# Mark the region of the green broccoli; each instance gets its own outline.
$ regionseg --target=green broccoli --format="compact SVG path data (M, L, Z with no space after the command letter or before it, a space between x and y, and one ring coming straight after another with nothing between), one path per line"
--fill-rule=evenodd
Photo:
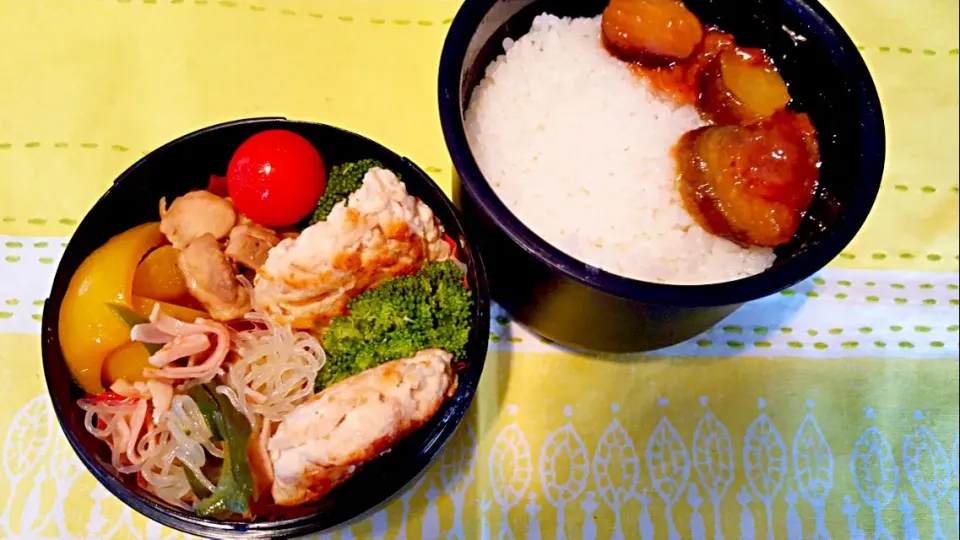
M457 360L463 360L470 329L472 298L470 291L463 283L464 273L453 261L426 264L416 275L393 278L355 297L348 305L349 315L334 318L322 339L327 359L316 380L317 392L341 380L391 360L409 357L421 350L429 348L440 348L450 352Z
M380 168L383 166L378 161L371 159L365 159L359 161L333 166L328 176L325 191L317 203L317 207L309 221L310 226L320 221L325 221L335 205L344 200L352 193L361 187L363 178L370 169L376 167Z

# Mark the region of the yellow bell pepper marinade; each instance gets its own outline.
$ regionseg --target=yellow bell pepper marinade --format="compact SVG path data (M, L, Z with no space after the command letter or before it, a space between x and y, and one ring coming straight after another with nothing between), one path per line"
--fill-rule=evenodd
M113 237L86 258L72 277L62 303L59 316L59 331L61 348L70 373L84 391L95 395L103 391L101 376L104 360L109 353L129 341L130 330L108 305L119 304L132 308L132 281L138 265L146 253L166 241L159 229L159 223L153 222L137 226Z

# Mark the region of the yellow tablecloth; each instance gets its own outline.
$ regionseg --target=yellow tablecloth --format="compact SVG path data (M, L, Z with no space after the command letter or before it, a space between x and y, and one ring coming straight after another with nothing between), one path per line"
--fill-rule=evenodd
M552 349L504 318L492 326L490 358L470 419L449 450L421 484L372 519L335 534L347 537L527 537L752 538L873 537L878 530L899 538L957 538L958 324L958 3L954 0L829 0L828 7L845 24L873 72L884 105L889 149L884 186L866 227L844 254L818 276L778 296L749 305L721 326L683 345L645 357L581 357ZM2 538L167 538L180 536L142 518L111 497L83 470L62 438L48 404L40 364L38 314L63 245L76 224L114 177L146 151L198 127L240 117L276 115L331 123L365 134L414 159L446 186L451 172L436 114L436 68L443 38L458 4L451 0L309 0L0 0L0 534Z

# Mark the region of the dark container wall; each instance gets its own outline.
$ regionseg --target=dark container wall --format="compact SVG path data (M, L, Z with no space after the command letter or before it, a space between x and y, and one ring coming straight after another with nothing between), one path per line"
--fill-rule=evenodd
M548 245L523 224L502 204L485 180L469 150L462 118L472 90L482 78L487 65L502 52L503 38L518 38L527 32L534 17L544 12L560 16L599 16L607 2L603 0L467 0L453 21L441 56L438 90L440 120L455 169L455 199L463 210L465 223L485 253L494 299L519 320L543 336L567 346L611 352L652 350L679 343L713 326L745 302L773 294L811 276L839 254L862 226L876 197L882 175L885 147L883 120L874 84L857 50L836 21L814 0L688 0L684 3L706 24L734 34L740 45L764 48L773 58L791 91L793 108L808 113L817 127L822 159L820 183L815 200L793 242L779 248L773 267L758 275L726 283L691 286L664 285L622 278L585 264Z
M186 533L214 538L282 538L332 530L358 520L390 502L425 471L461 423L477 389L487 351L489 331L489 295L486 275L481 257L463 228L459 214L438 186L414 163L362 136L327 125L274 118L256 118L215 125L184 136L148 154L122 174L82 220L64 252L44 309L41 340L45 378L56 416L71 446L92 475L117 498L149 518ZM193 189L206 188L210 174L224 174L234 150L251 135L269 129L286 129L304 136L319 150L327 166L373 157L400 176L410 194L420 198L429 205L450 236L460 245L461 256L467 267L467 279L474 298L474 312L465 365L458 373L458 385L454 394L424 427L396 444L391 451L360 468L360 472L321 501L252 522L215 520L171 507L138 485L135 475L118 475L111 464L109 449L84 429L84 411L75 404L84 393L71 379L63 358L58 337L58 321L61 304L71 277L86 257L113 236L143 222L158 221L158 200L165 195L168 201Z

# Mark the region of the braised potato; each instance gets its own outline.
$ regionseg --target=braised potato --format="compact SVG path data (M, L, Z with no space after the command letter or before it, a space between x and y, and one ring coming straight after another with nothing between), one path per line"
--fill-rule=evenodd
M762 50L732 47L724 50L710 61L706 68L699 74L700 106L702 114L708 119L719 124L750 124L772 115L786 106L790 99L787 87L771 61Z
M602 36L605 44L612 53L626 61L635 61L647 65L665 65L690 57L703 39L704 32L700 21L678 0L612 0L604 11L602 18Z

